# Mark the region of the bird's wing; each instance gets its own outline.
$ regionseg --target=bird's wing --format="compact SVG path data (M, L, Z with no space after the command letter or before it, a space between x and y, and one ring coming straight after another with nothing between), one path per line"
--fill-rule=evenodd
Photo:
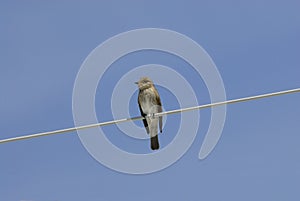
M147 134L149 134L149 129L148 124L146 119L143 119L143 123L146 130ZM138 103L140 111L142 117L146 118L146 115L143 111L140 104L140 102L138 99Z
M156 96L155 95L156 99L156 103L158 104L158 113L162 112L162 106L161 102L160 97L157 90L154 91ZM162 116L160 116L159 119L159 125L160 131L162 134L162 129L163 125Z

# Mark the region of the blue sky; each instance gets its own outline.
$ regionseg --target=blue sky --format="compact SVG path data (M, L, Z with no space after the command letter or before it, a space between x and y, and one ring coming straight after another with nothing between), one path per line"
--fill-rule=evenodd
M255 1L236 1L163 1L70 1L0 1L0 24L1 28L0 47L0 87L1 95L0 114L1 122L0 127L1 139L5 138L74 126L72 111L72 91L76 76L85 58L98 45L114 35L134 29L152 27L170 29L186 35L201 45L213 59L223 79L228 99L300 87L300 61L299 57L300 39L300 24L299 1ZM0 175L0 200L10 201L111 200L249 200L299 200L300 159L300 123L300 93L232 105L228 106L225 126L220 140L213 152L204 160L198 160L198 153L209 123L210 109L201 111L200 127L195 140L188 152L178 161L170 167L156 173L145 175L132 175L116 172L100 164L89 155L75 132L66 134L14 142L0 145L1 170ZM187 64L175 57L162 53L149 51L130 55L113 64L98 86L96 100L96 107L98 111L97 116L100 120L111 120L110 99L103 99L109 96L117 80L127 71L139 65L158 63L172 67L183 75L196 90L199 105L210 102L207 90L202 80L194 74ZM115 126L105 128L107 133L113 132L112 141L123 149L130 149L133 142L135 152L148 152L148 141L136 141L131 139L122 144L124 138ZM174 137L175 125L180 116L170 116L166 126L165 135L160 138L164 147ZM171 92L163 88L159 88L165 109L176 109L178 104ZM139 114L134 93L129 110L134 117Z

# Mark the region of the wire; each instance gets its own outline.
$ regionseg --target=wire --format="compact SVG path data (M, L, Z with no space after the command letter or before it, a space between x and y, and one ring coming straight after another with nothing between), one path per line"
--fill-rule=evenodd
M296 88L294 89L293 89L282 91L252 96L236 99L228 100L226 101L213 103L197 106L174 110L162 112L154 114L154 116L162 116L179 113L195 110L198 110L206 108L219 106L223 105L236 103L265 98L275 96L300 92L300 88ZM104 126L115 124L132 121L141 120L145 118L140 116L138 117L126 118L122 119L104 122L87 125L77 127L73 127L64 129L57 130L45 132L22 136L10 138L0 140L0 144L10 142L22 140L39 137L64 133L71 132L78 130Z

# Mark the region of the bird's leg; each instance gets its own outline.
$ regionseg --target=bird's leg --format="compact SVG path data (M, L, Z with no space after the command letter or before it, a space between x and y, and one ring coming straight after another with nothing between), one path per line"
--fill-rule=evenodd
M154 113L147 114L147 117L151 119L154 119L156 117L155 114L156 113Z

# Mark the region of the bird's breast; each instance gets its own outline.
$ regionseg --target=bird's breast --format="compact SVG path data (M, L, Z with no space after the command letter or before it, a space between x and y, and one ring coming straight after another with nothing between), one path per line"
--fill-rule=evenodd
M142 109L145 114L149 114L158 112L157 108L156 97L155 93L150 89L146 89L142 91L139 96L139 101Z

